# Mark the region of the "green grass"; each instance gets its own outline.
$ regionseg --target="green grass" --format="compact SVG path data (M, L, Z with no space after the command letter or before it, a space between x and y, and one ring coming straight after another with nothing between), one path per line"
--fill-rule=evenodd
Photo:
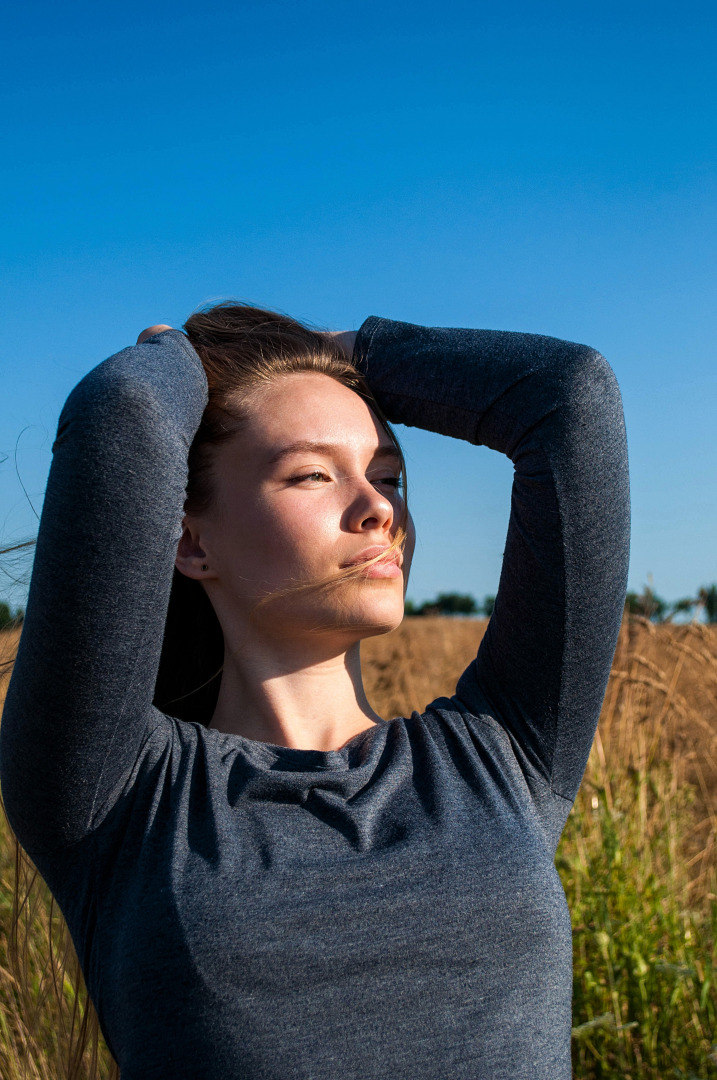
M643 621L624 634L588 770L559 847L557 861L572 915L574 958L573 1027L573 1071L580 1080L616 1079L717 1078L717 882L714 857L716 764L712 752L717 714L717 658L714 639L698 627L652 629Z
M716 960L717 912L714 894L693 888L682 843L692 823L693 792L686 786L676 786L667 767L656 767L649 773L637 771L609 777L609 786L585 784L561 843L557 861L572 913L574 941L573 1054L575 1076L582 1078L616 1078L717 1077L717 1049L714 1045L717 1014Z

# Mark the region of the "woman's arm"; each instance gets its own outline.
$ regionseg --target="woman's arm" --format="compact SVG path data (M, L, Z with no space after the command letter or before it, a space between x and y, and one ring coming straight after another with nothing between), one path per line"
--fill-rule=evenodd
M620 394L612 371L600 355L588 347L538 335L461 329L431 329L371 317L360 327L354 353L388 419L492 447L510 457L515 467L510 520L495 610L476 658L458 683L457 697L473 711L485 711L485 700L521 747L529 765L549 782L554 793L572 801L582 778L606 686L624 603L629 549L629 498L626 443Z
M182 332L168 330L110 358L89 373L70 395L61 414L43 509L26 617L0 730L0 760L3 796L11 824L29 853L61 848L81 838L100 820L125 784L140 751L150 712L183 507L188 450L206 403L206 380L199 359Z

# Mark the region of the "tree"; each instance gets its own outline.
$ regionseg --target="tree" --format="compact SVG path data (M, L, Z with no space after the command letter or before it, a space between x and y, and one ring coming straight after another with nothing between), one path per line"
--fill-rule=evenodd
M713 584L708 587L703 587L699 590L697 603L704 608L706 621L711 624L717 623L717 585Z
M668 619L672 619L674 615L682 614L687 615L692 611L698 602L693 597L686 597L671 603Z
M628 592L626 596L625 607L628 613L642 616L656 622L663 621L668 609L667 603L654 592L648 584L640 595L634 592Z
M469 615L477 613L477 606L473 597L467 594L449 593L442 593L437 596L435 604L440 614L447 615L459 615L457 614Z
M22 609L18 609L13 613L9 605L5 601L0 601L0 631L12 628L18 625L22 622L24 613Z
M405 603L405 614L419 616L444 615L471 615L478 614L479 609L474 598L470 594L448 593L440 593L435 600L423 602L419 607L409 600Z

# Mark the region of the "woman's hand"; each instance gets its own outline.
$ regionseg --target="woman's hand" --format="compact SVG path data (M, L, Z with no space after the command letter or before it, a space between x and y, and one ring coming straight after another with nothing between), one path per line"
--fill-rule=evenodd
M158 324L145 329L141 332L137 340L137 344L141 344L150 337L154 335L173 328L170 326L162 324Z
M333 332L328 332L326 336L331 337L341 349L347 359L351 360L353 356L353 352L357 333L356 331L335 331Z

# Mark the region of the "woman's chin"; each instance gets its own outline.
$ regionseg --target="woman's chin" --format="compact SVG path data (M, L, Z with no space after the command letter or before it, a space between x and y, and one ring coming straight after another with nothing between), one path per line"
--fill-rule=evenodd
M306 625L316 631L331 636L335 634L341 640L351 643L365 638L389 633L397 628L403 620L404 606L402 593L392 596L387 589L383 595L362 598L360 602L348 603L344 602L334 606L328 605L320 612L307 613Z
M346 629L355 631L357 637L366 637L386 634L394 630L401 624L404 614L403 590L386 590L383 595L364 598L349 609L343 612ZM337 622L340 626L341 617Z

